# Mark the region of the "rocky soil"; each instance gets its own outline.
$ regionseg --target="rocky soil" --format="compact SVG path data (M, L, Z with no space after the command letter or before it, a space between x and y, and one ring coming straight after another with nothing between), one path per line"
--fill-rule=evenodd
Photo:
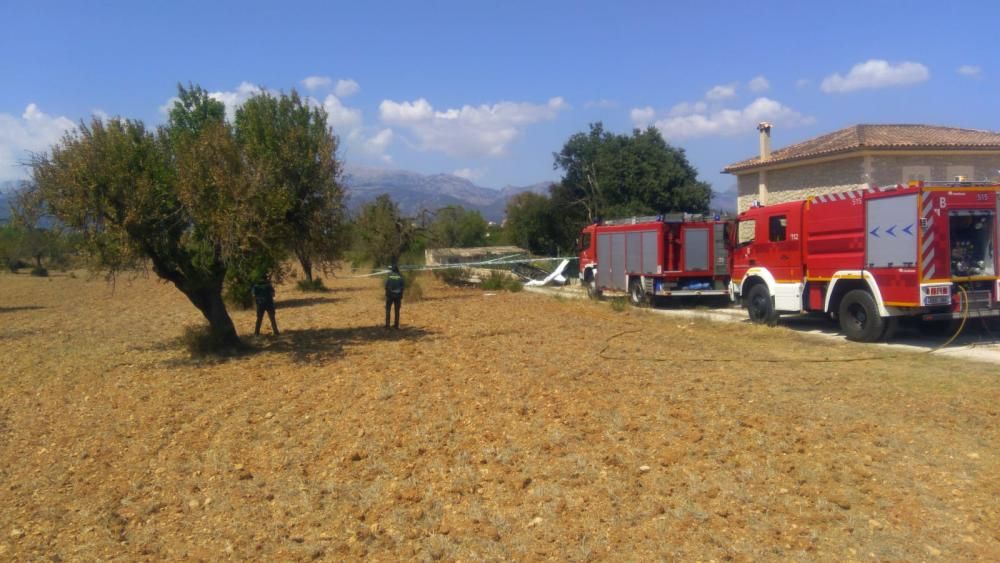
M544 295L449 288L424 278L422 302L404 301L402 330L384 330L378 280L342 276L328 281L330 293L305 294L284 285L278 290L280 337L248 338L252 351L226 360L191 360L179 339L185 327L200 322L197 312L173 287L144 278L109 283L80 274L42 279L0 274L0 560L361 559L753 560L784 559L1000 560L1000 387L995 366L799 335L794 331L662 316ZM252 312L233 314L242 333L252 332Z

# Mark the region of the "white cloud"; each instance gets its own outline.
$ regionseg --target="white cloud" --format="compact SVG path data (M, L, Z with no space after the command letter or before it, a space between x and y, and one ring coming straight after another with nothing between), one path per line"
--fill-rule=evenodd
M379 131L374 135L364 140L362 144L362 148L365 153L371 156L376 156L387 162L391 162L391 156L385 153L389 146L392 142L394 138L394 133L392 129L387 128Z
M323 101L322 106L328 115L327 119L328 123L334 130L336 134L348 133L360 127L362 123L362 118L360 110L344 106L340 99L334 94L329 94Z
M797 80L795 84L797 88L805 88L811 85L811 80L807 78L801 78Z
M732 97L736 95L736 83L725 85L718 85L713 87L705 94L705 98L712 101L721 101Z
M332 82L331 78L327 76L309 76L304 79L301 82L306 89L310 91L314 91L321 88L328 88Z
M22 179L28 176L27 170L19 165L28 159L32 153L46 152L51 146L59 141L67 130L73 129L76 124L67 117L59 116L54 117L42 112L35 103L30 103L20 117L0 112L0 181Z
M358 83L352 79L342 79L337 81L334 92L337 96L342 98L351 96L360 91L360 87Z
M904 62L894 65L884 60L873 59L854 66L846 76L836 73L825 78L821 84L821 91L828 93L838 93L849 92L862 89L872 89L910 85L926 81L931 76L928 68L922 64L913 62Z
M409 130L417 138L417 147L421 150L442 152L454 156L493 156L502 155L510 143L530 124L553 119L569 105L560 97L550 99L546 104L536 104L521 102L502 102L492 105L466 106L437 112L426 99L421 98L411 102L398 102L386 99L380 105L380 116L383 122L400 126Z
M980 78L982 71L981 67L972 65L962 65L955 71L959 74L973 78Z
M649 125L655 118L655 112L654 108L647 106L642 108L633 108L630 112L630 116L633 123L636 127L644 127Z
M768 80L762 75L758 75L749 81L748 86L751 92L757 93L766 91L770 88L770 84Z
M484 172L479 169L465 168L461 168L456 170L452 172L452 175L471 181L477 180L483 176Z
M697 137L716 136L731 136L751 132L760 121L767 121L782 127L794 127L812 123L815 119L804 115L774 100L764 97L760 97L741 109L722 109L710 112L704 107L698 112L680 115L672 113L653 123L668 140ZM688 104L692 107L698 104Z
M590 109L590 108L613 109L620 107L618 103L614 101L605 99L600 99L598 100L592 100L585 103L583 107Z
M263 92L263 89L251 83L244 81L233 91L210 92L209 97L222 102L225 104L227 117L230 121L234 120L236 110L244 104L247 100L255 95Z
M696 113L703 113L707 111L708 106L704 101L694 102L695 103L683 102L674 105L670 110L669 115L674 116L690 115Z

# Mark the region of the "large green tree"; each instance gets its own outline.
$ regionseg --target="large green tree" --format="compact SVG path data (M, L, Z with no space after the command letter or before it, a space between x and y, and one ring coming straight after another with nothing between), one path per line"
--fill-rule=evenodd
M400 257L414 239L415 231L412 222L402 216L398 206L388 194L382 194L373 201L362 206L358 213L355 223L355 230L360 248L365 255L374 261L376 265L388 265L398 263Z
M314 266L325 266L340 258L345 242L344 232L345 218L344 191L339 181L341 168L336 156L338 139L327 123L327 114L323 109L309 104L293 90L290 94L272 95L264 91L252 97L236 111L234 125L236 139L244 155L249 174L259 186L259 195L268 199L267 209L284 209L284 215L274 228L283 227L286 231L284 240L299 262L308 281L312 281Z
M555 255L560 249L561 237L560 228L562 221L559 210L555 206L550 198L544 195L530 192L526 192L515 195L507 204L505 228L507 240L536 254L545 255ZM567 248L564 244L562 248Z
M106 121L96 118L68 133L46 154L36 156L32 163L34 186L50 212L66 225L83 233L88 252L96 265L112 273L151 264L153 271L181 291L208 321L212 335L221 346L232 347L240 341L221 296L228 268L282 246L284 232L269 227L278 224L287 211L287 202L274 198L253 176L226 120L224 105L198 86L179 87L178 97L170 111L167 124L156 132L148 130L141 121L115 118Z
M560 152L554 154L554 168L563 170L563 177L550 191L552 208L558 209L552 235L560 247L567 248L572 244L583 225L598 219L682 211L707 213L711 198L710 185L697 179L697 171L688 161L683 150L669 145L656 128L634 129L630 135L610 133L600 122L590 125L589 131L574 134L567 141Z
M460 247L471 247L482 246L486 244L487 222L478 210L467 210L460 206L447 206L438 210L429 226L429 232L430 242L439 248Z
M669 145L656 128L635 129L631 135L615 134L605 130L602 123L591 124L589 132L573 134L560 151L554 154L554 168L563 170L563 178L551 193L558 203L572 206L583 219L588 220L633 214L651 214L675 211L707 212L711 197L710 185L697 179L697 172L687 159L683 150Z

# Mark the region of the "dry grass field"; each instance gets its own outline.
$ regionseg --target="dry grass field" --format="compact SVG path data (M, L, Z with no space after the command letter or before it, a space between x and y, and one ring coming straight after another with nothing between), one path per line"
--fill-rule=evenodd
M906 352L890 355L877 347L810 339L785 329L675 319L542 295L449 288L424 278L424 301L404 302L402 331L384 331L378 280L341 277L329 281L330 293L302 294L289 285L278 288L280 338L247 339L254 351L230 360L191 361L179 340L185 326L199 323L198 314L173 287L143 278L111 284L84 276L43 279L0 274L0 560L311 560L504 560L1000 560L1000 388L996 367ZM234 317L242 334L252 332L253 313L237 312Z

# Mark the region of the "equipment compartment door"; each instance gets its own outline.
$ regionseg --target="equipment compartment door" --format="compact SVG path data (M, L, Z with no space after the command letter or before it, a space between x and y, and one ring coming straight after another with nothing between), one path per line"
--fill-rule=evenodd
M866 268L901 267L915 267L917 260L917 194L866 200L866 255L864 263Z
M709 271L709 228L688 228L683 231L684 235L683 245L684 249L684 270L689 272L694 271Z

